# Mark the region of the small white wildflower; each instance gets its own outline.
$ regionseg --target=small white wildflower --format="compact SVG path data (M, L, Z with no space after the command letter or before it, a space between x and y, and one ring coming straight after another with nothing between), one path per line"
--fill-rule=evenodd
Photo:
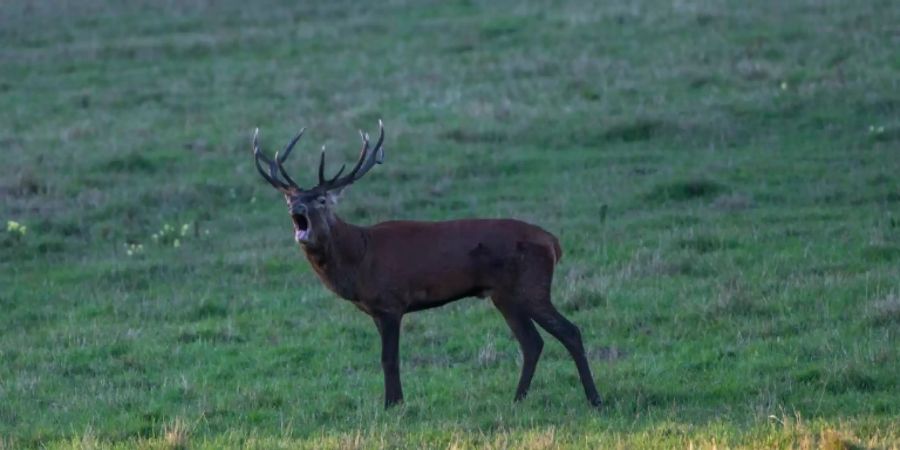
M124 245L126 249L126 255L133 256L143 252L143 245L138 243L125 243Z
M176 238L173 243L173 247L176 248L180 247L180 240Z
M788 83L786 81L782 81L781 85L780 86L782 90L787 90L788 86Z
M189 224L185 223L182 227L180 232L181 236L186 236L189 230L190 226Z
M885 129L884 126L880 126L876 129L876 133L880 134L884 132Z
M870 133L875 131L875 127L874 125L870 125L869 127L869 131Z
M203 230L204 235L208 235L210 234L210 230L208 229L204 229L204 232Z
M7 224L7 232L12 233L16 233L20 235L20 236L25 235L27 231L27 227L16 221L9 220Z

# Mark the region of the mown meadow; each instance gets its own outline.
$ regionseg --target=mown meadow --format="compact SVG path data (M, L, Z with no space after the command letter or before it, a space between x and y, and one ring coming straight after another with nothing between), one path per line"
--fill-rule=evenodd
M0 448L651 448L694 447L898 448L900 438L900 4L886 0L730 1L379 2L29 1L0 2L0 437ZM322 287L296 245L282 199L254 171L250 148L252 130L259 126L263 147L272 155L303 125L308 131L289 164L300 184L313 181L319 145L328 144L330 166L352 161L359 147L358 128L374 131L381 117L387 130L386 161L345 193L337 211L345 220L362 225L397 218L432 220L471 217L514 217L541 225L560 237L565 254L555 276L554 299L560 310L580 326L605 407L597 412L586 404L572 361L559 343L548 336L528 400L512 404L522 357L500 314L485 300L470 299L404 317L400 362L407 403L384 412L378 335L370 319Z

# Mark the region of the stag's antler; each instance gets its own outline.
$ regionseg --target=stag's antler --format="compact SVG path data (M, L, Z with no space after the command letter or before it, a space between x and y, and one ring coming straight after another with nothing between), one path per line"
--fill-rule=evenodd
M280 191L287 194L292 186L283 182L278 178L278 168L281 165L276 165L276 162L268 158L259 148L259 144L258 139L259 129L256 127L253 137L253 148L256 167L261 176L269 182L274 187ZM265 161L269 168L268 174L263 168L259 160Z
M288 174L284 168L283 164L296 144L300 139L305 131L305 128L301 129L299 133L293 138L283 151L283 155L276 152L274 161L266 156L259 148L258 138L259 130L257 127L253 137L253 147L256 165L259 172L273 187L286 194L295 189L302 192L302 189ZM268 174L264 169L260 163L260 159L268 165ZM279 175L284 178L285 182L279 178Z
M382 164L384 156L383 146L384 136L383 122L379 119L379 126L380 134L374 148L370 149L369 137L367 133L360 132L363 141L363 145L358 161L349 174L342 178L340 177L347 165L343 165L332 178L326 180L324 175L325 169L325 146L322 147L318 169L318 185L305 191L319 190L324 191L341 189L363 177L375 164ZM305 131L304 127L286 147L282 153L276 152L274 161L260 151L258 143L258 128L254 131L253 146L256 165L259 172L271 185L283 193L288 194L293 190L304 191L287 173L283 165L290 153ZM260 159L268 165L268 174L260 162ZM282 176L285 181L280 180Z
M317 187L326 191L340 189L355 182L364 176L374 165L383 163L384 155L384 151L382 146L384 139L384 130L382 121L379 119L379 128L380 134L374 148L370 148L369 135L360 130L360 134L363 143L358 160L352 170L345 177L339 178L346 166L342 166L335 176L328 180L324 179L324 164L325 150L324 145L321 154L318 172L319 178L319 183Z
M288 175L282 164L284 163L297 142L299 141L305 131L305 126L299 132L285 148L283 155L279 155L276 151L275 158L279 171L290 184L290 185L298 190L302 190L298 184Z

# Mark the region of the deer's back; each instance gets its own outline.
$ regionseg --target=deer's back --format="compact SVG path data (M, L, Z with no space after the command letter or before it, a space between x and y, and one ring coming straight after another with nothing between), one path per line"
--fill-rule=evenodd
M465 219L460 220L432 222L416 221L392 221L380 223L369 228L371 245L389 259L388 253L409 252L405 257L411 260L440 258L467 253L481 247L487 247L498 255L511 254L515 251L518 243L531 243L548 247L555 263L562 257L556 237L538 226L514 219Z

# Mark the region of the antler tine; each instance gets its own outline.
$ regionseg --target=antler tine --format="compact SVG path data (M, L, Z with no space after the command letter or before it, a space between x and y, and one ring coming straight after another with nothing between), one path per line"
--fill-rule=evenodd
M276 164L276 162L270 159L266 156L264 154L260 153L262 157L268 163L269 167L269 176L278 183L280 189L287 192L290 186L281 180L278 175L278 167Z
M275 164L277 167L277 169L287 182L289 186L297 189L301 189L297 184L288 174L284 168L282 164L285 158L285 157L279 155L279 152L276 152L275 157Z
M306 130L304 126L299 132L286 147L283 155L280 160L281 163L285 162L287 158L297 142L298 142Z
M383 162L383 153L384 131L382 121L379 119L379 130L380 132L378 140L375 145L375 147L371 149L366 156L364 162L361 166L358 171L349 182L352 183L364 176L375 164L379 164ZM366 146L368 150L368 144L369 138L368 134L365 134Z
M380 133L379 138L375 146L376 162L382 165L384 157L384 153L382 145L385 137L383 123L381 119L379 119L379 129Z
M384 131L382 121L379 120L380 135L375 147L370 149L370 142L368 134L360 131L360 135L363 143L358 160L349 174L342 178L336 176L325 184L325 189L337 189L353 183L366 174L375 164L383 162L383 153L382 146L384 139Z
M254 132L253 141L253 147L255 163L257 169L261 176L269 182L275 188L282 192L286 192L289 187L279 180L275 171L276 169L275 163L264 154L259 148L258 138L259 130L257 127ZM269 165L269 174L266 173L260 163L260 158Z
M318 181L319 185L323 185L327 182L324 177L324 170L325 154L326 148L323 144L320 155L320 159L318 169Z
M338 172L332 177L328 180L325 180L324 175L324 167L325 147L323 144L322 150L320 156L320 161L318 171L319 185L327 188L330 186L337 180L346 168L346 165L342 165Z
M336 174L329 180L327 184L333 184L339 177L342 174L346 167L346 165L342 165L342 166Z
M300 190L302 190L298 184L290 177L282 165L286 160L295 145L300 139L305 131L305 127L300 130L300 131L285 148L283 156L276 152L275 157L275 161L280 172L290 186Z
M364 163L367 157L369 149L369 142L368 135L361 130L359 130L362 142L362 147L357 162L346 178L349 179L353 179L358 172L360 168Z

